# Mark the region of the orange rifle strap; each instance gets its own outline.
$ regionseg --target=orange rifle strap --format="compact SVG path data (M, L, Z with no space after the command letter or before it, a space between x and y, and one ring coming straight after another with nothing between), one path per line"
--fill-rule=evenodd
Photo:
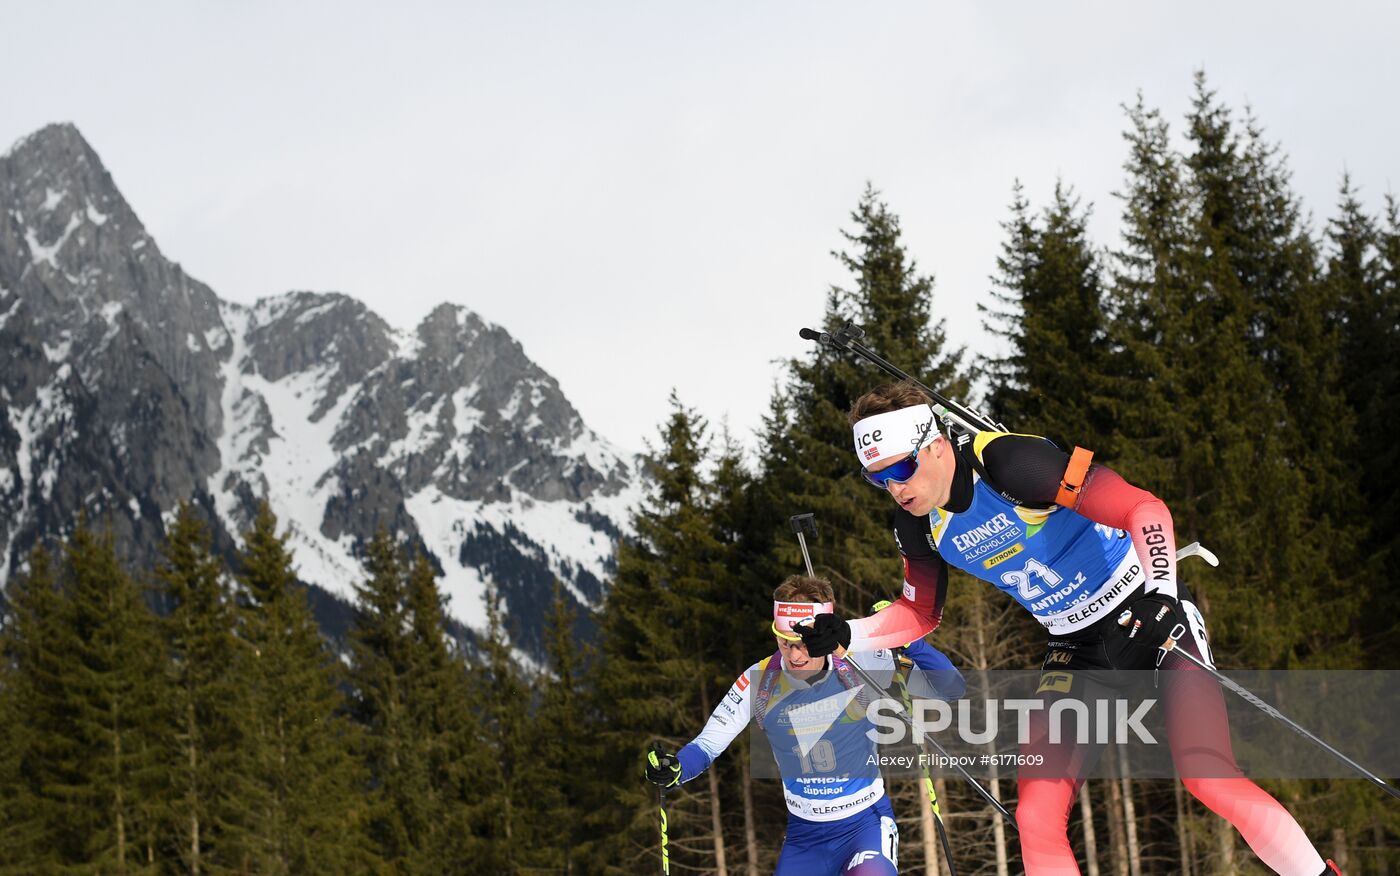
M1073 509L1076 504L1093 457L1093 452L1082 447L1076 446L1072 453L1055 500L1058 505Z

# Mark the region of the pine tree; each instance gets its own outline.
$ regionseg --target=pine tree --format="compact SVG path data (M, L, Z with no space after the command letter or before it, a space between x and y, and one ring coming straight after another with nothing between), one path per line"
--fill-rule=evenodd
M1366 581L1383 581L1396 555L1400 518L1395 509L1400 458L1389 426L1400 416L1396 388L1400 383L1400 285L1397 281L1400 252L1395 200L1388 197L1385 226L1365 214L1349 177L1344 177L1339 197L1338 215L1328 223L1327 234L1330 251L1325 278L1338 313L1342 336L1342 367L1338 378L1357 421L1357 443L1345 461L1359 477L1357 489L1369 511L1370 531L1355 550L1365 565L1356 577ZM1369 609L1361 623L1373 665L1388 666L1400 664L1400 625L1394 621L1400 604L1393 587L1365 587Z
M1339 462L1349 467L1357 482L1348 502L1369 510L1366 515L1351 515L1369 524L1369 530L1358 537L1350 580L1343 582L1344 595L1364 604L1365 611L1354 614L1365 654L1356 665L1386 668L1400 664L1400 597L1384 583L1395 555L1400 518L1394 510L1397 480L1393 466L1400 463L1388 424L1400 416L1395 388L1400 379L1400 288L1396 284L1400 241L1394 198L1389 198L1381 222L1365 215L1350 177L1343 176L1336 215L1327 225L1328 256L1326 270L1327 302L1335 308L1341 339L1341 363L1336 380L1343 389L1356 423L1356 443ZM1344 855L1348 838L1353 849L1370 845L1378 847L1363 859L1380 873L1389 851L1381 847L1385 832L1400 833L1400 819L1391 814L1374 789L1357 781L1307 782L1303 790L1314 824L1326 825L1341 846L1335 853ZM1396 857L1391 850L1388 856L1392 865Z
M1122 456L1114 464L1132 480L1158 493L1173 511L1179 543L1200 539L1219 552L1229 571L1190 566L1182 571L1207 616L1217 662L1261 666L1346 666L1358 659L1353 627L1359 600L1347 581L1356 536L1346 509L1356 485L1344 462L1352 447L1351 419L1338 388L1340 353L1336 295L1319 280L1317 247L1308 236L1282 160L1250 116L1240 126L1199 76L1187 130L1188 152L1183 158L1169 147L1165 122L1139 102L1129 111L1131 155L1125 192L1125 248L1118 254L1112 335L1117 348L1109 370L1117 382L1115 412ZM1223 855L1234 855L1234 833L1213 820ZM1151 796L1166 810L1165 788L1137 785L1137 792ZM1305 825L1315 824L1303 807L1294 807ZM1284 799L1299 796L1284 785Z
M790 362L790 376L780 408L787 416L782 435L765 432L765 447L790 448L787 452L766 454L760 475L776 501L792 509L789 513L815 512L821 532L819 563L837 586L838 600L854 609L883 598L899 581L899 559L889 535L894 507L862 481L853 458L847 411L858 395L891 378L844 353L819 348L803 359ZM850 320L865 329L863 343L900 368L954 399L966 399L969 383L960 370L963 351L947 349L944 320L931 320L934 278L919 273L903 244L899 220L869 185L852 215L855 230L842 233L853 250L834 254L851 273L854 287L830 289L823 325L831 332ZM796 547L790 535L774 542L786 545L787 568L801 568ZM775 528L785 530L784 521L774 521Z
M708 649L725 674L719 680L721 690L759 658L773 654L775 647L771 631L771 595L777 583L803 568L794 550L796 540L788 527L774 528L789 518L795 510L772 485L763 485L745 462L744 452L728 432L721 436L711 478L716 496L708 515L715 538L721 546L727 584L713 596L729 621L714 633ZM732 813L727 838L730 871L754 874L771 871L779 849L766 839L782 832L786 811L777 782L755 782L752 775L753 738L746 732L731 747L730 752L710 769L718 775L724 813ZM758 751L757 756L767 757L767 751Z
M426 769L430 796L436 809L423 849L424 872L442 873L459 867L469 873L474 862L490 859L478 837L489 814L481 800L494 757L481 743L482 733L478 714L480 695L471 689L468 668L463 659L449 648L442 603L433 566L420 551L408 571L405 605L409 618L408 670L405 678L410 715Z
M1198 466L1215 464L1216 448L1243 437L1233 426L1229 417L1204 410L1213 402L1229 397L1214 394L1209 375L1221 369L1203 368L1200 378L1182 374L1215 331L1216 307L1203 304L1199 280L1202 270L1191 240L1191 204L1180 158L1171 147L1168 126L1155 109L1147 109L1141 96L1128 111L1130 130L1124 134L1130 148L1126 187L1117 195L1123 202L1123 248L1114 253L1112 341L1116 349L1109 375L1114 383L1114 423L1126 440L1115 462L1127 477L1157 490L1175 488L1166 498L1173 511L1179 539L1198 538L1202 525L1197 505L1207 488L1198 485ZM1194 448L1195 439L1217 427L1226 433Z
M713 653L725 668L725 680L730 680L761 656L771 653L774 645L769 625L771 621L771 592L785 577L802 570L801 560L790 566L778 558L779 551L785 558L796 542L788 526L775 531L774 522L786 522L795 509L781 506L782 498L763 486L745 461L744 452L732 435L722 434L710 480L714 497L708 515L712 534L719 547L718 560L723 563L726 586L716 588L714 595L721 616L729 620L719 628L720 637L712 642Z
M1375 380L1379 389L1373 406L1356 406L1364 436L1358 451L1362 456L1368 506L1378 511L1373 524L1374 538L1366 548L1377 556L1382 568L1390 569L1400 554L1400 448L1388 435L1385 425L1400 420L1400 297L1400 203L1394 195L1388 194L1385 200L1384 222L1379 232L1379 284L1372 308L1357 310L1354 323L1368 318L1388 329L1378 341L1385 352L1376 368ZM1388 628L1376 629L1370 636L1374 665L1381 667L1400 667L1400 623L1392 622ZM1395 609L1384 614L1391 618L1400 617L1400 595L1392 588L1381 588L1383 601L1380 605ZM1373 616L1382 618L1382 611L1376 611ZM1371 580L1383 580L1382 574Z
M1225 642L1236 635L1253 660L1266 664L1346 665L1356 658L1349 632L1359 604L1342 592L1339 576L1352 560L1357 535L1346 512L1355 483L1344 461L1352 447L1353 423L1337 384L1341 357L1334 304L1318 279L1316 248L1301 226L1297 201L1290 190L1287 170L1252 118L1239 127L1198 74L1189 135L1194 150L1188 158L1198 206L1195 243L1206 267L1203 286L1229 304L1222 324L1231 334L1217 336L1233 358L1231 388L1238 397L1232 419L1244 435L1226 451L1236 458L1229 479L1216 483L1216 507L1225 512L1218 528L1233 527L1249 540L1244 588L1237 572L1220 611ZM1310 621L1319 609L1334 620L1324 629Z
M483 739L494 760L487 774L483 801L486 805L482 847L478 864L491 872L510 873L526 872L539 854L534 845L541 826L534 819L531 779L536 768L536 740L530 735L529 688L512 651L504 629L500 595L493 590L487 594L486 604L488 627L480 641L481 657L477 673L481 690L478 701L483 723Z
M167 655L169 697L165 719L175 728L167 755L171 827L176 838L173 851L183 871L193 875L236 871L249 853L245 825L239 823L241 806L233 802L244 795L243 721L247 710L246 689L240 684L238 651L234 633L232 594L226 583L224 563L212 554L209 531L189 505L182 502L167 536L163 561L155 573L168 613L161 623Z
M534 741L534 752L526 762L532 796L528 803L531 824L546 827L537 834L532 864L554 872L580 872L587 859L582 847L589 837L586 827L593 790L581 767L596 760L596 723L582 687L583 670L593 656L592 648L575 640L573 633L576 615L556 580L551 611L547 616L544 639L546 666L535 677L534 685L538 706L530 723L528 738Z
M838 613L856 617L867 613L871 604L897 593L902 576L898 551L890 534L895 508L888 498L865 484L853 455L847 412L857 396L892 378L847 354L819 348L804 358L790 363L788 383L776 392L764 428L764 453L755 488L756 498L748 526L766 526L768 593L785 575L802 570L802 559L786 518L794 513L815 512L820 536L810 543L817 574L831 579L836 589ZM953 399L968 401L969 380L962 370L963 351L948 348L943 320L934 320L934 280L920 273L904 246L898 218L869 186L851 216L855 229L844 233L851 250L834 254L852 276L851 287L830 290L823 325L829 332L850 321L865 329L864 343L897 366ZM954 583L953 592L966 585Z
M398 548L387 531L381 529L367 548L366 567L370 578L358 588L357 612L351 638L352 666L351 685L355 693L353 713L362 730L363 759L369 770L372 792L371 834L382 859L405 872L416 872L416 856L435 813L428 791L427 766L416 747L408 701L406 681L410 661L404 575Z
M138 588L118 562L110 532L98 536L80 521L66 548L65 589L68 595L60 614L76 648L61 667L57 685L74 721L63 733L72 745L72 760L62 765L68 777L54 788L62 806L63 825L77 844L69 849L70 863L88 866L99 872L118 874L144 872L153 867L161 820L160 761L168 741L159 706L162 701L162 654L154 615L145 604Z
M991 332L1005 339L1011 347L1004 356L991 359L987 371L990 382L988 405L990 415L1014 431L1051 436L1067 448L1078 443L1108 455L1111 426L1102 396L1107 355L1105 300L1100 259L1088 241L1089 212L1063 183L1056 185L1053 202L1036 221L1018 183L1014 190L1011 219L1002 224L1007 236L998 265L991 305L979 305Z
M1251 336L1285 420L1265 426L1281 436L1281 453L1275 465L1295 477L1294 485L1278 498L1293 514L1284 526L1276 517L1271 526L1279 561L1267 572L1275 589L1288 591L1268 612L1286 623L1275 647L1290 665L1317 668L1347 668L1359 665L1360 643L1355 628L1362 602L1346 580L1358 566L1356 551L1364 526L1351 511L1359 484L1356 470L1349 462L1355 455L1355 420L1342 384L1343 342L1339 291L1323 279L1319 249L1302 218L1303 208L1291 188L1291 175L1277 145L1266 141L1258 120L1247 114L1240 133L1245 237L1249 244L1235 260L1241 284L1260 312ZM1332 621L1320 626L1311 620L1319 610Z
M722 595L732 586L726 574L727 547L716 536L709 517L714 504L714 484L708 476L712 457L706 422L672 395L672 413L662 432L662 446L648 458L649 493L632 517L636 537L619 545L617 573L600 619L602 658L596 676L603 713L601 769L606 775L637 776L647 741L656 740L674 752L702 727L717 698L732 681L730 661L717 655L714 643L724 641L722 630L734 621L723 609ZM624 815L609 831L626 846L612 849L611 872L633 872L656 853L654 791L639 782L619 789ZM725 852L724 836L711 828L717 816L722 822L722 802L716 796L712 779L692 781L672 805L672 831L684 829L709 860ZM673 854L673 866L691 866L695 861L678 848Z
M1210 617L1218 657L1245 646L1248 635L1263 636L1272 628L1264 597L1276 584L1261 588L1264 572L1256 558L1266 535L1259 503L1273 507L1294 479L1286 470L1263 486L1271 495L1259 495L1261 473L1277 468L1282 438L1269 427L1286 419L1267 373L1253 354L1251 332L1259 313L1231 259L1232 246L1241 246L1233 192L1240 174L1238 145L1228 129L1228 116L1199 96L1190 131L1197 150L1185 161L1170 148L1166 123L1139 102L1131 111L1129 178L1125 194L1125 249L1119 253L1115 290L1114 340L1122 352L1111 372L1117 382L1114 416L1122 440L1116 465L1130 480L1156 492L1172 510L1179 542L1201 540L1232 561L1229 586L1213 587L1213 576L1196 569L1197 592ZM1239 582L1251 579L1253 592Z
M0 750L0 874L26 874L49 871L78 858L72 845L73 838L63 829L64 803L54 792L58 787L75 785L82 781L73 774L79 743L71 736L73 711L60 686L67 660L77 652L72 630L62 622L63 605L50 556L41 546L31 554L28 572L10 582L0 649L0 726L3 730L3 746Z
M371 834L383 860L403 873L457 872L490 851L478 836L484 829L483 790L488 787L489 754L479 743L481 733L464 663L449 651L439 593L432 564L420 553L407 569L392 537L382 529L367 549L368 580L362 585L352 640L351 684L356 694L353 713L363 729L362 752L370 773L372 807Z
M1039 232L1019 178L1014 182L1010 219L1001 223L1006 239L997 260L998 273L991 278L994 286L989 303L978 302L978 311L984 315L983 326L990 334L1001 338L1010 346L1002 356L987 355L981 356L980 369L988 381L987 412L994 420L1029 430L1030 426L1018 426L1029 417L1023 409L1032 405L1033 379L1030 373L1034 363L1026 348L1029 333L1027 298L1034 296L1033 278L1039 263Z
M267 874L338 874L370 871L374 859L364 839L364 812L357 796L363 784L360 766L353 758L354 728L341 714L346 704L336 685L335 665L292 570L292 559L271 510L264 503L244 538L239 575L245 601L239 627L243 656L242 670L249 685L249 710L245 722L247 752L252 759L249 790L241 820L248 825L251 850L245 867Z

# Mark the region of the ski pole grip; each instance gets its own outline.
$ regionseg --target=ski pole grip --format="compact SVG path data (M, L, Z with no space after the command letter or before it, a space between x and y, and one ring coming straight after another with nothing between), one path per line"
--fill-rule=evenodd
M793 515L789 518L790 525L794 533L799 535L808 534L815 538L818 535L814 512L808 512L808 513Z
M1177 623L1173 628L1169 636L1160 648L1164 652L1168 652L1174 649L1177 643L1185 634L1186 630L1185 625L1181 623Z
M847 352L851 350L852 342L864 336L864 331L855 325L849 323L833 333L829 332L822 332L809 328L804 327L799 330L799 336L805 340L815 341L827 347Z

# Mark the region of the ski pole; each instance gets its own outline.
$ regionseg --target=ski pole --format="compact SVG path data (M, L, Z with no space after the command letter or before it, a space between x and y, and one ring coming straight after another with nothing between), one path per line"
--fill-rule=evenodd
M669 876L668 820L666 806L666 789L662 786L659 790L659 809L662 872L665 876Z
M933 780L927 773L926 767L924 779L929 794L937 831L940 839L950 876L958 876L954 863L949 837L941 815Z
M938 835L943 849L950 876L957 876L957 871L953 859L951 847L946 828L942 818L940 806L935 785L930 773L928 762L931 759L928 754L928 746L921 737L920 742L920 751L924 756L925 762L922 768L922 775ZM904 695L905 707L911 707L911 702L906 688Z
M801 550L808 577L814 578L815 576L810 556L803 533L810 533L814 539L818 536L813 512L790 516L790 524L798 540Z
M939 839L944 851L950 876L958 876L953 860L950 843L942 816L934 782L930 775L928 747L924 739L919 739L920 752L924 757L921 771ZM906 682L899 682L900 697L906 709L912 709L912 698ZM872 612L877 612L891 604L888 600L883 600L872 607ZM904 649L895 649L902 660L909 660L903 654Z
M832 349L848 352L853 352L897 379L908 381L917 386L936 401L935 412L952 421L966 431L972 433L987 431L1004 431L1004 427L972 409L951 400L905 372L859 342L865 331L851 322L834 332L819 332L809 328L800 329L799 334L803 339L815 341Z
M1227 677L1185 649L1176 649L1177 641L1185 635L1185 625L1178 623L1172 630L1171 635L1161 649L1165 653L1173 652L1209 674L1219 683L1245 700L1347 765L1391 796L1400 799L1400 791L1382 779L1281 713L1276 709L1242 686Z
M957 871L954 864L950 842L944 822L941 815L941 810L934 781L931 776L928 763L931 759L928 754L928 745L922 737L919 742L921 752L924 756L924 763L921 770L932 813L935 819L935 825L944 853L950 876L957 876ZM901 693L906 708L912 708L912 700L906 686Z
M927 740L943 757L946 762L952 765L997 812L1015 829L1019 832L1013 815L955 759L936 741L914 726L913 721L899 703L900 712L896 714L916 736L920 741ZM816 534L814 512L790 517L790 523L798 537L810 576L812 568L803 535L804 530ZM838 647L835 654L838 658L845 659L862 682L879 692L887 699L894 700L891 694L870 676L855 660L851 659L845 649Z
M668 817L666 807L666 786L658 785L659 802L660 844L662 872L665 876L669 876ZM651 750L648 754L648 761L653 769L659 768L659 755L661 750L658 744L653 741Z
M838 658L844 659L862 681L896 704L900 710L894 714L914 733L921 743L925 741L934 747L947 763L951 764L973 787L1006 821L1015 830L1019 831L1014 816L954 758L934 739L917 727L899 702L877 682L842 648L838 647L835 653Z
M1276 709L1248 690L1186 650L1176 648L1177 643L1186 633L1186 625L1179 623L1174 626L1168 639L1161 647L1162 653L1174 652L1198 668L1207 672L1219 683L1271 717L1277 720L1347 765L1391 796L1400 799L1400 791L1381 778L1362 766L1281 713ZM1177 552L1178 559L1196 555L1200 555L1213 566L1219 564L1215 556L1196 542Z
M1205 548L1198 542L1193 542L1177 551L1177 557L1178 561L1186 558L1198 556L1208 563L1211 567L1218 567L1219 561L1217 557L1212 552Z

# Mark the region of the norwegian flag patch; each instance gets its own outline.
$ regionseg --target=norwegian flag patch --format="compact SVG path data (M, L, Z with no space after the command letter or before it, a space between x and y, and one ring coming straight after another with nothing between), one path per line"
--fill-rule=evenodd
M873 446L865 449L863 452L865 460L872 459L879 456L879 447Z

